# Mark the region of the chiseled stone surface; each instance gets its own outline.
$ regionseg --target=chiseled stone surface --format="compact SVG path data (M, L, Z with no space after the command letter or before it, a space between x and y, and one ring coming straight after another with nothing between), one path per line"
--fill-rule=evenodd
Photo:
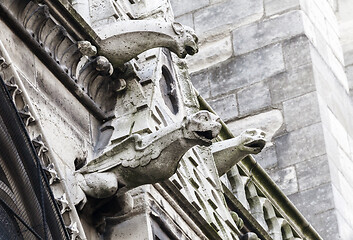
M186 26L188 26L194 28L193 17L194 16L190 13L191 14L186 14L179 17L177 17L176 16L175 21L180 23Z
M286 126L287 131L292 131L312 124L316 123L320 121L320 114L319 110L317 92L312 92L307 94L291 99L287 101L283 102L283 109ZM300 116L297 114L300 113Z
M264 4L266 16L268 16L281 13L282 12L287 11L290 9L295 9L299 8L299 0L279 0L281 1L275 0L264 0Z
M332 209L334 206L334 201L332 193L332 187L330 183L326 183L328 184L321 185L317 187L304 191L302 191L289 195L290 200L295 204L308 219L310 221L317 214L319 214L326 210Z
M243 89L237 93L239 105L239 109L240 115L248 115L246 114L254 113L271 105L271 101L270 92L268 85L266 82L260 81L262 82L256 83L254 84L249 87Z
M298 163L295 165L297 173L299 187L300 191L302 191L315 187L319 186L325 183L330 182L330 178L326 177L330 175L330 171L328 162L327 155L323 155L303 162ZM315 168L316 174L312 175L312 172Z
M221 65L218 65L209 70L211 74L211 91L213 96L224 94L233 90L250 85L250 84L258 82L276 74L284 70L284 65L281 45L275 44L239 57L233 58L225 62Z
M295 97L311 92L315 90L315 86L313 76L312 65L307 65L298 68L294 70L287 70L287 72L274 76L270 80L270 86L272 101L272 103L276 104Z
M344 213L351 212L352 209L349 206L349 200L347 201L343 196L339 190L333 185L332 187L335 204L337 207L337 214L344 218L344 221L349 222L351 218Z
M291 166L286 168L274 171L270 171L269 173L271 177L286 195L289 195L298 192L298 182L296 174L296 170L294 166Z
M337 218L338 226L340 234L341 239L352 239L353 237L353 230L351 226L351 223L346 221L341 214L337 214Z
M196 72L222 62L232 57L233 52L232 47L232 41L230 35L223 35L220 39L209 42L200 43L199 48L200 46L200 51L193 56L186 58L189 68L189 72Z
M197 33L202 33L213 30L214 31L218 31L226 25L242 25L257 20L261 18L263 14L263 4L262 0L254 0L250 1L246 0L229 0L217 4L211 5L196 12L194 17L195 23L195 29Z
M217 99L208 101L210 105L217 113L222 119L222 120L226 122L237 117L239 115L238 110L238 105L237 101L236 96L235 94L231 94Z
M352 238L348 237L350 238L342 238L339 233L338 219L336 210L334 209L330 209L330 210L319 213L313 216L310 216L310 219L308 219L321 236L325 239L334 240L339 240L346 239L348 240Z
M179 16L189 12L191 12L204 7L208 5L209 4L209 0L200 0L196 1L182 0L171 0L170 3L171 1L172 8L175 15L175 16Z
M300 11L293 11L288 13L287 13L262 21L253 23L253 24L244 26L233 31L233 39L234 53L237 55L243 54L249 52L267 45L276 42L301 34L304 32L302 21L302 16Z
M256 159L261 166L266 169L270 169L276 167L278 164L278 162L276 154L275 146L272 145L267 147L260 153L256 156Z
M208 98L211 96L211 90L210 83L212 76L212 72L208 70L204 70L190 75L193 86L195 87L200 94L202 96L207 99Z
M349 65L351 66L346 67L347 78L348 80L349 88L352 89L353 89L353 65ZM352 58L353 60L353 57Z
M285 167L315 157L325 154L325 141L324 143L322 125L319 123L303 128L299 129L286 134L275 139L275 143L277 151L277 155L280 167Z
M350 1L345 1L323 0L263 0L264 15L260 20L254 10L249 10L249 18L240 21L229 12L219 9L232 1L215 0L205 7L194 12L195 28L201 32L201 38L206 38L211 34L231 31L233 39L233 58L207 66L208 69L193 73L200 78L207 79L207 85L198 84L202 92L214 99L236 93L240 119L229 120L227 124L235 135L249 127L262 128L261 124L267 127L267 118L275 130L274 145L270 145L254 158L263 166L271 169L274 175L289 174L293 185L296 177L298 191L290 196L294 202L325 239L352 239L351 228L352 220L347 220L348 211L342 212L338 219L333 209L331 184L336 187L342 199L350 199L351 170L353 125L350 123L353 118L353 103L346 90L353 85L353 68L347 60L348 67L344 70L341 46L338 37L340 33L335 15L337 8L339 16L344 12L346 17L352 14L345 6ZM264 61L264 50L275 43L281 46L276 59L275 65L284 64L281 70L275 71L268 70L271 63ZM258 117L269 112L268 108L275 108L283 119L272 116L268 117ZM255 96L260 92L265 93L268 89L270 94L257 95L264 97L264 102L260 102L259 98L251 99L249 93ZM221 12L230 16L224 17L224 22L220 22L218 16ZM345 58L350 59L349 48L345 47L347 51ZM288 186L291 193L297 188ZM263 83L262 90L256 89ZM266 102L269 96L272 103ZM238 8L240 12L246 8ZM336 206L341 205L337 201Z
M285 62L286 68L289 69L295 69L301 66L307 65L311 64L312 60L311 57L311 53L310 42L306 35L299 35L299 36L288 39L283 42L283 51Z

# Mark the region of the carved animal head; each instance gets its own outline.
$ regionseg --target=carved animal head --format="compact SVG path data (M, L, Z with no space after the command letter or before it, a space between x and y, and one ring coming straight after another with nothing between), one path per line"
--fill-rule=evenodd
M214 114L204 110L196 113L192 115L187 117L184 123L184 137L190 139L196 139L201 140L204 145L210 145L213 139L218 135L220 131L222 126L219 122L220 121L219 117Z
M266 143L265 138L266 134L262 130L256 129L248 129L243 132L242 132L240 136L241 138L241 143L239 147L239 149L250 154L256 154L260 152L265 147Z
M177 34L178 38L178 42L177 51L174 52L180 57L185 58L187 54L192 55L196 54L198 51L198 38L195 32L192 28L188 27L176 22L174 22L173 24L172 22L172 27L175 33Z

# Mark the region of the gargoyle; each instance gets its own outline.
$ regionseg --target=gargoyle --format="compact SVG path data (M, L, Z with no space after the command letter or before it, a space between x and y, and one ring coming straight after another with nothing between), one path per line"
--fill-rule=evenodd
M265 138L266 133L261 130L257 129L248 129L243 132L238 136L234 138L212 144L211 149L219 176L221 176L227 172L237 163L250 154L256 154L260 152L264 147L266 143Z
M155 183L165 180L172 176L175 172L179 162L184 154L191 148L196 145L201 145L206 146L211 145L212 141L218 134L221 128L219 121L217 116L207 111L201 111L187 117L181 122L168 126L148 135L142 136L135 134L129 137L110 149L94 160L90 162L76 173L79 180L79 184L85 194L91 197L100 199L110 197L116 194L119 186L124 186L123 189L118 191L123 193L127 190L146 184Z
M185 58L187 54L192 55L198 52L198 39L193 29L187 27L175 22L171 23L154 20L130 20L132 21L117 22L99 30L102 39L99 43L99 54L108 58L115 68L121 66L125 63L134 58L139 54L147 50L158 47L166 47L180 57Z

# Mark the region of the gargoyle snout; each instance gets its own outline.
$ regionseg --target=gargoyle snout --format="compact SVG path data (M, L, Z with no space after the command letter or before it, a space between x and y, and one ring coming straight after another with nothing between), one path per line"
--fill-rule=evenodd
M196 54L199 50L198 43L198 38L195 33L192 29L186 31L187 37L187 39L185 43L185 49L187 53L187 54L192 55Z
M265 147L266 143L265 139L266 133L259 129L248 129L243 133L244 139L245 137L244 144L244 150L246 150L255 154L258 153Z
M187 54L192 55L196 54L198 51L198 47L197 45L195 46L186 46L185 49L187 53Z

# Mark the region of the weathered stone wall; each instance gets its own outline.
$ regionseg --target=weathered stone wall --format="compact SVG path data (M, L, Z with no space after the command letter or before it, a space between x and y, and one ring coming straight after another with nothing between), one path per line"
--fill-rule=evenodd
M97 121L87 110L48 69L43 62L39 60L31 50L27 48L21 40L6 26L4 22L0 22L0 40L9 54L13 64L17 70L28 95L35 109L33 109L38 115L39 119L35 119L41 124L48 142L47 143L53 150L55 155L63 165L69 166L74 170L74 162L75 158L84 157L85 153L91 156L92 152L85 152L85 149L93 149L93 144L97 135L96 130L93 126L97 126ZM38 136L30 136L34 138Z
M203 96L227 123L234 133L238 134L247 127L257 127L268 131L270 142L264 152L256 158L263 167L267 168L271 176L325 239L353 239L353 207L351 201L353 194L352 163L352 126L350 122L353 112L352 102L349 93L350 85L345 72L345 60L348 51L343 51L339 37L340 27L335 15L338 5L336 1L318 0L236 0L205 0L190 4L189 1L171 0L177 20L193 27L200 36L201 48L199 53L188 60L194 85Z
M352 16L353 6L353 2L348 0L338 0L337 7L337 13L336 13L339 24L340 36L344 57L345 62L346 70L349 86L351 89L353 86L353 20Z

